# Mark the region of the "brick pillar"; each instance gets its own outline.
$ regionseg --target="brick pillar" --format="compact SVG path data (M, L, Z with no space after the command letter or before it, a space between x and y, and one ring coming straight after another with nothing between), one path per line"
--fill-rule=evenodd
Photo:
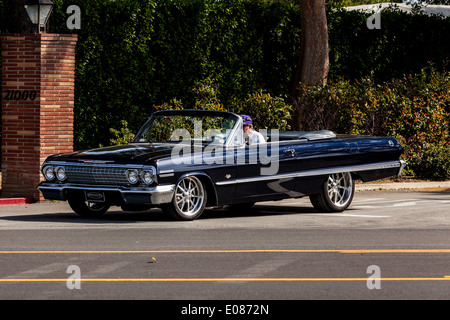
M2 153L1 159L2 181L1 197L26 197L37 201L42 199L36 187L42 179L40 172L40 166L47 156L57 153L69 152L73 151L73 121L74 87L75 47L77 39L77 35L43 34L2 34L0 38L2 45Z

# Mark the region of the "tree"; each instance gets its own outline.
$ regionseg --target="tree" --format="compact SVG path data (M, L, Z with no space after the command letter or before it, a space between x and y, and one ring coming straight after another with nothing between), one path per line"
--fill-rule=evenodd
M325 6L325 0L300 0L301 37L301 50L295 78L294 80L293 97L295 97L299 83L310 85L326 84L329 69L328 38L328 33L327 20Z
M298 91L300 84L305 85L325 85L327 81L329 66L328 31L325 3L325 0L300 0L301 38L299 60L295 77L292 95L293 108L292 121L292 126L294 130L301 130L305 128L305 121L307 117L305 115L318 110L310 110L311 106L302 102L302 95L298 96Z

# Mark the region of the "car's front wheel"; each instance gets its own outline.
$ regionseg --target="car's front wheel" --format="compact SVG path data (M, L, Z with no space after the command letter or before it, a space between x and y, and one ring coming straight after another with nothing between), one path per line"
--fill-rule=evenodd
M85 201L83 193L74 193L68 198L68 202L73 211L77 214L81 216L88 217L99 217L106 213L110 207L110 206L105 203L101 203L89 202Z
M350 173L338 173L336 174L330 174L324 183L320 194L312 195L310 197L310 201L317 210L324 212L341 212L348 208L352 201L355 190L354 182Z
M198 177L192 176L187 176L182 179L176 184L175 189L174 196L171 203L167 204L162 207L164 211L177 220L183 220L188 221L197 219L203 212L205 208L207 199L207 194L204 186L202 182Z

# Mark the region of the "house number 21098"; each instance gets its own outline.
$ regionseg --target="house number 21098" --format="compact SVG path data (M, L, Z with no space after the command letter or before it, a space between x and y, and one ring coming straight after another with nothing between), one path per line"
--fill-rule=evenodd
M6 90L6 94L4 98L4 100L35 100L37 95L37 94L36 90Z

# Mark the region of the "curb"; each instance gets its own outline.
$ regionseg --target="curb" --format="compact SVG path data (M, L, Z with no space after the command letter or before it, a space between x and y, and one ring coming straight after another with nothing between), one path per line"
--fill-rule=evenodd
M32 198L0 198L0 206L5 205L16 205L31 204L35 202Z
M406 190L413 191L443 192L450 192L450 181L438 181L434 182L407 182L385 183L364 183L356 184L356 191L402 191Z

